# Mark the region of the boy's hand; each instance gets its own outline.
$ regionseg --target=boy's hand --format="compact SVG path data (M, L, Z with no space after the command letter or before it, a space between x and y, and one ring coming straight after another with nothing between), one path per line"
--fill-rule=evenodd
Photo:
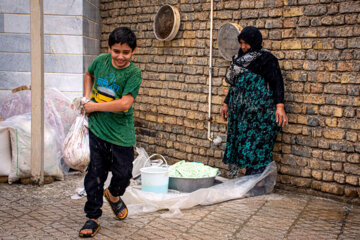
M89 114L96 111L95 108L96 103L92 101L87 102L89 103L84 104L84 107L86 115L90 115Z

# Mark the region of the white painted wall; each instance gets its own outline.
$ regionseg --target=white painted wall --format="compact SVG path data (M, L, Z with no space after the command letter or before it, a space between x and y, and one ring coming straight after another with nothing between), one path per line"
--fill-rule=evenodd
M82 95L83 75L89 64L100 52L100 15L99 8L100 0L44 0L44 33L45 87L55 87L71 98ZM0 97L9 93L12 89L22 85L30 85L31 79L30 73L31 69L30 62L30 0L0 0Z

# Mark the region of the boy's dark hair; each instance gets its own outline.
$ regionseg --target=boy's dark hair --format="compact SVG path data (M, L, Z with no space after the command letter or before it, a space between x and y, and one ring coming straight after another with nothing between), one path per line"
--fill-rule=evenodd
M115 44L117 43L124 44L124 43L128 44L131 49L134 50L136 47L136 37L133 31L126 27L118 27L112 31L109 37L108 42L109 47L111 47Z

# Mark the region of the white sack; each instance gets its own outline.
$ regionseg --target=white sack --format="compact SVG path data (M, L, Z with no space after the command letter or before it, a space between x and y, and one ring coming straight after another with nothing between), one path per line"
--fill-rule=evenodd
M26 178L31 176L30 172L31 170L31 119L30 114L23 114L14 116L0 123L0 126L6 126L9 128L12 152L11 169L8 178L8 182L12 183L22 178ZM57 141L57 136L55 131L45 122L44 133L44 176L52 176L59 180L63 180L64 176L62 171L59 166L59 159L58 155L59 151Z
M0 127L0 172L0 176L8 176L10 172L11 164L11 151L10 140L9 131L7 127Z

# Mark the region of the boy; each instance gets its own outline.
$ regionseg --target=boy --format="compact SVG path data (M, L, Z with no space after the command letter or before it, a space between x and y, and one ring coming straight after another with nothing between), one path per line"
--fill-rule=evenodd
M118 27L110 35L108 41L108 49L109 53L99 55L90 66L84 77L84 96L91 100L84 105L84 107L89 118L90 162L84 182L85 188L87 195L87 201L84 208L88 220L78 234L81 237L92 237L101 229L97 219L102 215L101 209L103 202L103 194L109 203L116 217L121 220L126 219L128 212L125 204L120 197L124 194L126 188L129 184L132 176L132 163L134 159L134 152L133 147L136 141L132 114L133 110L132 105L138 93L141 81L141 70L130 61L134 53L136 46L136 36L129 28L123 27ZM103 187L110 170L113 176L109 188L104 191Z

